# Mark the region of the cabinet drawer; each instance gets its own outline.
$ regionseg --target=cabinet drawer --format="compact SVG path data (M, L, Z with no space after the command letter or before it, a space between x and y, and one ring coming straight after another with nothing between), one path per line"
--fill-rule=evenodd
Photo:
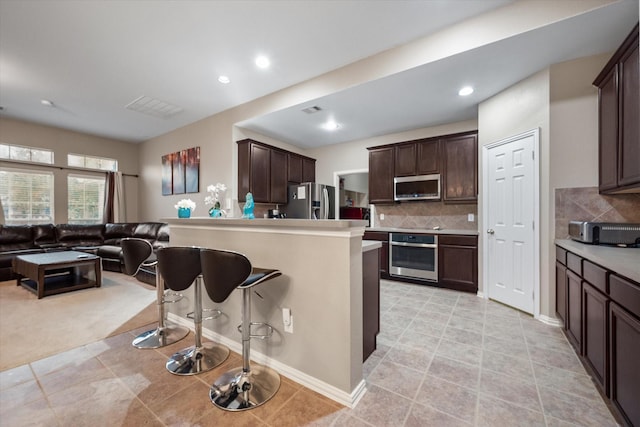
M587 260L583 260L583 278L593 286L605 294L608 293L607 284L607 270L604 269L592 263Z
M580 276L582 276L582 258L572 253L568 252L567 255L567 262L566 264L569 269L576 273Z
M448 235L447 235L438 235L438 243L443 245L468 246L477 247L477 237L473 236Z
M388 241L389 237L389 233L387 232L369 231L365 231L363 238L363 240L385 241Z
M640 317L640 285L622 278L613 274L610 274L609 281L610 290L609 294L614 301L628 310L635 316Z
M558 261L562 264L566 266L566 261L567 251L564 249L560 247L556 246L556 260Z

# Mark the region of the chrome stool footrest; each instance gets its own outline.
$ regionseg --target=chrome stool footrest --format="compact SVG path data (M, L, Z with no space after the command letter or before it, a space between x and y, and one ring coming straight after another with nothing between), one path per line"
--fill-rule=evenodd
M193 375L210 370L219 365L226 360L229 354L229 349L225 346L215 343L209 342L200 347L191 346L172 355L166 363L166 369L173 374L180 375Z
M174 292L165 292L161 301L165 304L177 303L177 302L181 301L184 297L184 295L180 293Z
M245 372L242 367L234 369L226 373L222 376L211 386L209 395L212 402L217 406L223 409L231 411L240 411L259 406L268 401L278 391L280 384L280 375L270 368L258 365L253 365L250 372Z
M202 317L201 321L209 320L213 320L219 318L223 313L221 310L217 309L213 309L203 308L202 311L204 313L214 313L210 316L204 317ZM195 316L195 312L190 312L185 316L188 318L194 320Z
M250 325L251 326L250 331L250 338L265 339L270 338L273 334L274 328L269 324L265 322L251 322ZM254 326L259 327L263 327L267 329L267 332L263 334L253 334L252 331ZM237 330L242 334L242 325L238 325Z
M132 345L137 348L142 349L153 349L163 347L181 340L188 335L189 329L185 327L176 325L165 325L162 327L157 327L156 329L147 331L139 335L133 340Z

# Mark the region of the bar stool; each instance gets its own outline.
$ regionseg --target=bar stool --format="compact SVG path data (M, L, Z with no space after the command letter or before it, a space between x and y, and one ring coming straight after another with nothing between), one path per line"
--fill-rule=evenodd
M185 327L177 325L165 325L165 309L164 305L166 302L165 291L163 283L156 271L157 310L158 308L158 325L155 329L146 331L139 335L133 340L132 345L137 348L146 349L159 348L176 342L184 338L188 334L189 329ZM125 274L132 276L136 276L141 269L148 269L155 268L157 264L157 260L153 254L153 247L147 240L138 238L125 238L120 241L123 255Z
M167 287L180 293L194 284L194 312L186 316L194 320L195 345L182 350L171 356L165 365L168 371L177 375L193 375L210 370L222 363L229 356L229 349L225 346L215 343L202 344L202 325L203 317L201 283L200 249L196 247L166 247L157 250L158 266L158 271ZM209 318L219 317L221 311L213 309L218 314Z
M273 328L268 324L251 322L251 288L281 275L280 271L273 269L252 268L250 261L243 255L236 252L210 249L201 249L201 258L202 272L206 290L211 299L218 304L225 301L235 288L242 290L242 323L238 328L242 335L242 352L243 366L232 370L224 374L215 381L210 390L210 399L217 406L228 411L239 411L254 408L268 401L278 391L280 384L280 376L273 369L262 366L250 367L250 338L266 339L273 334ZM267 333L262 335L252 334L252 326L263 326L267 328Z

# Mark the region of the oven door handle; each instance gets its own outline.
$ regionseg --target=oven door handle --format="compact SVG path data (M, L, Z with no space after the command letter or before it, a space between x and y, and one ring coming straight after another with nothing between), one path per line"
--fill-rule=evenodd
M437 244L418 244L414 243L394 242L393 241L389 243L393 246L415 247L426 248L437 248Z

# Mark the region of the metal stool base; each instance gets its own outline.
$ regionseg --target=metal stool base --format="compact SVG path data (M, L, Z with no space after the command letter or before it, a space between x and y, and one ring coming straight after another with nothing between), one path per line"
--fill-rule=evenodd
M170 357L166 364L167 370L173 374L180 375L193 375L208 371L219 365L225 361L230 353L227 347L214 343L207 343L198 349L194 346L184 349Z
M189 329L185 327L176 325L170 325L160 329L159 327L153 330L147 331L139 335L133 340L132 345L137 348L142 349L153 349L163 347L179 341L188 335Z
M244 373L242 368L236 368L224 374L215 381L210 390L210 398L213 404L222 409L230 411L240 411L250 409L259 406L263 404L273 397L278 390L280 385L280 377L278 373L270 368L262 366L254 366L249 373ZM243 392L243 388L248 390Z

